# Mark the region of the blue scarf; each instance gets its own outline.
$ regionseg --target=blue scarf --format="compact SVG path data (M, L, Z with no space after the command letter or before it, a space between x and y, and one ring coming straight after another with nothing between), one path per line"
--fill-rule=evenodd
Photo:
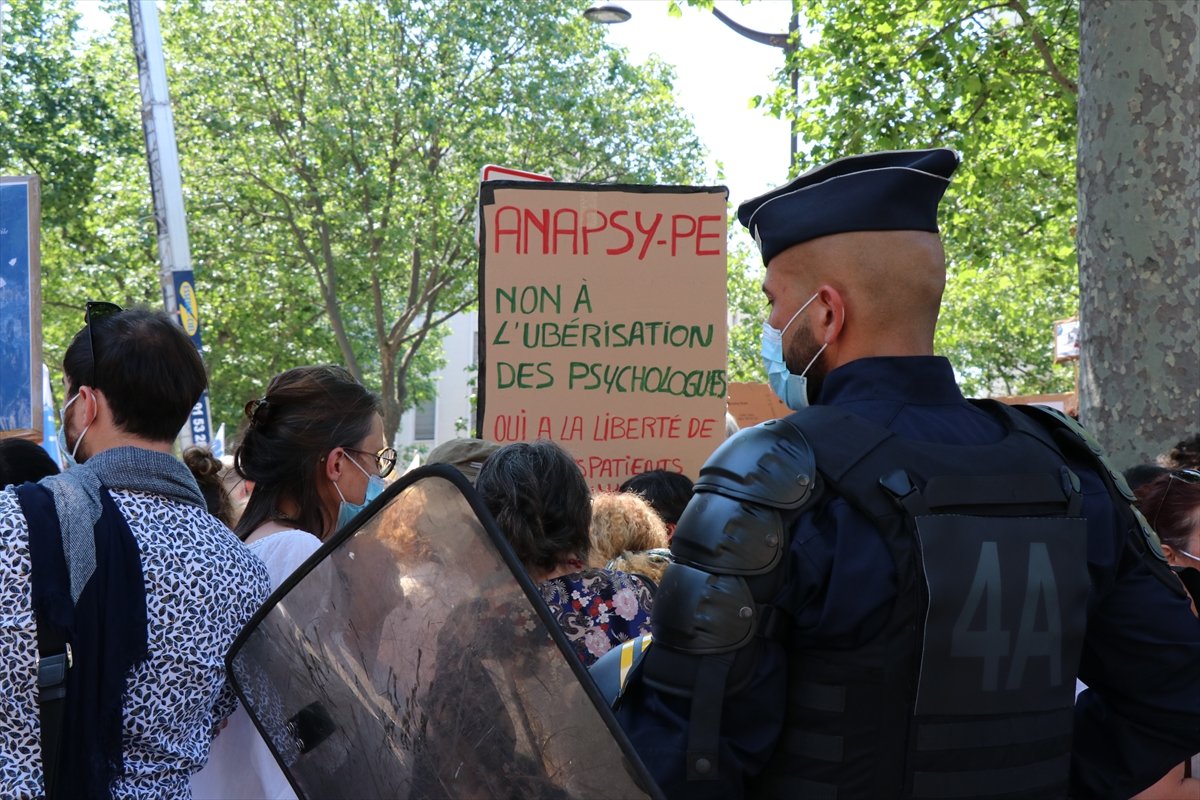
M137 540L106 489L123 489L156 494L203 509L203 499L189 470L171 455L124 446L96 454L85 463L37 484L24 484L17 491L29 527L34 609L38 623L56 627L72 647L73 665L68 672L56 788L56 797L110 800L112 781L123 773L123 700L129 671L147 657L148 627L145 586Z

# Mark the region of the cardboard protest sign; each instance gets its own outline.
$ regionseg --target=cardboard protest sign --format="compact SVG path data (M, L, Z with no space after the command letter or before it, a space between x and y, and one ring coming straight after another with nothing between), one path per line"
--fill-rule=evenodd
M477 436L502 443L551 438L574 455L593 489L614 489L630 476L652 469L676 470L692 477L724 437L727 350L726 301L726 189L718 188L537 183L484 183L481 192L482 239L479 283L480 351Z
M38 177L0 177L0 437L17 436L41 441L43 424L43 397L40 278L40 198Z
M754 426L768 420L787 416L793 412L775 395L770 386L764 383L730 383L728 409L741 429Z

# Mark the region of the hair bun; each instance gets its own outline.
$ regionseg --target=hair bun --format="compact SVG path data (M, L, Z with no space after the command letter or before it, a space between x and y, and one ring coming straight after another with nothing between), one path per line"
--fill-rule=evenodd
M266 423L271 406L265 397L249 401L244 408L244 412L249 421L249 428L253 429Z

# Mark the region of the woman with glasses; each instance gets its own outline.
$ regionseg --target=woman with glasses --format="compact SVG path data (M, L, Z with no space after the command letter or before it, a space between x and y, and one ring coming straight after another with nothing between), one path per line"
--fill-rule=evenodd
M235 471L254 486L235 532L267 566L273 591L327 539L381 493L397 458L394 450L385 447L380 401L340 366L306 366L285 371L271 380L264 395L244 407L247 419L235 460ZM208 764L192 781L193 794L197 799L238 797L289 798L295 795L244 711L240 708L214 742Z

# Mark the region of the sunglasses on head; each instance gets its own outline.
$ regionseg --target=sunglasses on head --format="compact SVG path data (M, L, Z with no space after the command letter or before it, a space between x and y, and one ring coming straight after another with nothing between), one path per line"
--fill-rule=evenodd
M85 326L88 332L89 350L91 356L92 366L89 385L94 388L96 384L96 357L92 327L93 322L115 315L123 310L119 305L105 301L87 301L85 308Z
M1180 470L1175 470L1168 473L1169 479L1154 513L1150 520L1151 528L1157 531L1157 524L1159 515L1167 497L1170 493L1175 481L1190 484L1195 484L1200 483L1200 471L1189 469L1184 469Z

